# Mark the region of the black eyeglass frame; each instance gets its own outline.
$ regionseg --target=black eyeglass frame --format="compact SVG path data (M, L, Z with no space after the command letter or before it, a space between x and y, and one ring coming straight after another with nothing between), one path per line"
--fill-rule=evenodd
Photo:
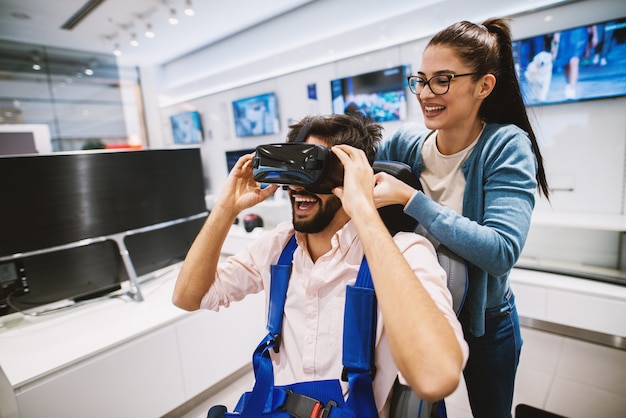
M426 80L422 77L416 75L407 77L407 81L409 88L412 93L416 95L420 94L427 85L433 94L438 95L444 95L449 91L450 87L451 81L459 77L474 75L484 75L475 71L470 73L456 74L440 74L432 76L431 78ZM443 77L447 78L447 87L445 91L441 93L435 92L431 86L431 81L438 77ZM411 81L417 79L425 80L424 85L424 86L420 92L417 92L414 86Z

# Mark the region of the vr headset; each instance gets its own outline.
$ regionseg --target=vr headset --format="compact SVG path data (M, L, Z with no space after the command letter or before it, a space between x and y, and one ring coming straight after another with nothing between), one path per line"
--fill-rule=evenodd
M298 142L261 145L256 148L256 154L253 160L253 177L257 182L301 186L311 193L324 194L329 194L333 188L343 184L343 165L329 148L320 145Z
M311 125L306 123L300 130L294 142L261 145L256 148L256 154L253 160L253 178L260 183L265 183L302 186L309 192L319 194L330 194L332 189L343 184L343 166L334 153L324 146L304 142L308 136Z

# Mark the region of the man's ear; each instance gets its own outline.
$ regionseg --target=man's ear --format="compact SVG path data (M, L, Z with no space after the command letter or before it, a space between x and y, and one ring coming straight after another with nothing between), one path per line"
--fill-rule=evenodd
M496 77L492 74L484 74L481 79L477 85L477 93L479 98L482 99L486 98L492 92L495 87L496 83Z

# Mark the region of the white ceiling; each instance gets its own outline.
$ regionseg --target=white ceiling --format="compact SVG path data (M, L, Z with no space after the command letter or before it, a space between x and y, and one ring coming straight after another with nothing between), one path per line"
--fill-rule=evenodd
M196 14L190 18L183 13L186 0L104 0L88 14L71 30L62 29L63 24L91 0L0 0L0 39L86 51L111 53L118 42L123 53L118 62L124 65L147 65L164 63L208 45L216 44L262 25L272 25L276 22L285 22L291 15L308 18L299 31L285 31L284 40L292 44L296 42L309 43L342 31L352 30L418 10L420 19L416 23L416 30L423 23L440 28L449 23L446 19L447 12L454 10L456 16L466 10L468 16L475 16L477 9L490 16L501 16L530 10L564 0L305 0L191 0ZM179 25L170 25L167 21L171 9L176 9ZM144 31L149 22L157 35L152 39L145 38ZM136 33L139 45L135 47L129 45L132 33ZM250 50L258 47L252 40L249 45ZM338 28L338 17L341 23Z
M213 43L308 3L313 0L273 0L269 1L247 0L190 0L195 13L191 18L184 14L186 0L103 0L70 30L62 29L63 25L86 4L99 2L92 0L0 0L0 38L29 43L95 52L111 53L118 42L123 55L119 58L125 63L134 65L159 63L170 60L205 45ZM176 10L179 23L173 26L167 22L172 8ZM144 34L147 24L151 24L155 35L153 39L146 38ZM130 40L133 33L137 34L138 46L130 46Z

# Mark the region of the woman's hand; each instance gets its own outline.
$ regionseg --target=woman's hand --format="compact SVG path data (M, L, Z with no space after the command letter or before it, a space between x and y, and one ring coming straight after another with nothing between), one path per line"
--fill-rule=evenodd
M237 215L243 210L253 206L263 201L275 193L279 186L274 184L261 188L258 182L253 179L252 161L255 154L251 153L243 156L239 159L229 174L217 200L214 205L220 205L220 208Z
M390 174L384 172L380 172L375 175L376 186L374 189L374 201L377 208L395 204L400 204L404 206L408 203L411 198L416 191L415 189Z

